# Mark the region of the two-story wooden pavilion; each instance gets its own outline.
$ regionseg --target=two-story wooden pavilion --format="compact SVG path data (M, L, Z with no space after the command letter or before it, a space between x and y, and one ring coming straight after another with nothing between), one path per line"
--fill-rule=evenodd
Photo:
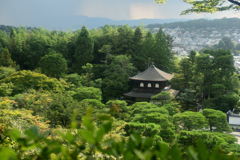
M137 88L135 88L131 91L128 93L124 94L124 96L129 97L135 98L135 101L150 101L151 97L161 92L162 91L168 91L175 97L178 93L180 91L178 91L171 89L171 86L167 86L167 81L171 80L174 76L173 74L170 74L163 71L157 68L153 65L151 65L148 69L132 77L129 77L129 79L134 80L137 84Z

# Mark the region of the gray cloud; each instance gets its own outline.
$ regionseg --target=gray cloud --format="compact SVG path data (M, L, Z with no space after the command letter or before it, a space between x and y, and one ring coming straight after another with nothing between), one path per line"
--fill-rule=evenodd
M46 26L50 27L59 25L65 23L71 23L70 19L78 20L75 16L83 15L91 17L99 17L108 18L116 20L126 20L133 19L150 18L173 19L184 18L189 19L205 17L215 18L228 17L236 17L239 15L232 12L224 12L211 15L212 14L192 14L185 16L179 16L181 12L190 6L188 4L184 3L180 0L171 0L167 1L165 5L161 4L154 4L152 0L123 0L119 1L115 0L68 0L70 1L64 0L1 0L0 5L0 24L11 25L20 26L18 25L33 26Z

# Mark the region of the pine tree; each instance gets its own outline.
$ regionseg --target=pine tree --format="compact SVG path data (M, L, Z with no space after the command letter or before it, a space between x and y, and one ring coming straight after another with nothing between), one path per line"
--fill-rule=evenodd
M145 41L144 39L141 51L141 54L143 58L144 63L143 63L144 68L140 69L142 71L148 68L152 63L154 59L154 48L155 40L151 32L152 31L148 31L145 37Z
M92 61L93 59L93 45L94 45L92 40L89 35L89 33L86 28L87 27L83 26L79 35L76 42L76 48L74 56L75 60L73 64L73 71L79 73L81 72L83 66Z
M128 54L132 56L133 54L133 38L134 34L132 28L130 28L130 27L126 25L123 27L118 28L118 35L115 39L113 43L113 54L117 55L124 54Z
M142 31L140 28L141 27L137 27L134 33L133 42L134 42L133 46L133 50L132 61L137 68L138 70L142 70L144 66L144 62L145 56L141 54L142 46L143 42L143 38Z
M173 63L173 54L170 49L166 40L166 38L165 34L162 30L162 28L160 28L158 33L156 35L156 42L154 46L154 52L155 50L154 56L154 60L156 67L157 67L165 71L171 71L171 70Z
M10 33L10 38L14 38L16 35L16 31L13 26L12 28L11 26Z

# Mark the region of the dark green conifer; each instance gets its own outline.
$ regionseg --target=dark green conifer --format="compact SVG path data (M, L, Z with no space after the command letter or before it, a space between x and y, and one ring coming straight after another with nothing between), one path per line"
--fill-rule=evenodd
M73 63L73 71L77 73L80 73L82 69L82 66L86 65L86 63L88 63L92 61L93 59L93 45L94 45L92 40L89 35L89 32L88 32L86 27L84 26L83 26L79 35L76 42L76 48L74 56L75 60Z

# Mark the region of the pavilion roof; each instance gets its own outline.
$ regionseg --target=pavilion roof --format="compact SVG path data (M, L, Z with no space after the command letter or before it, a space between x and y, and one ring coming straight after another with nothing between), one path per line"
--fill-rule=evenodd
M167 81L171 80L174 76L173 74L170 74L163 71L157 68L153 65L150 66L152 67L150 67L146 70L141 73L138 74L134 76L129 78L129 79L133 80L148 81Z

